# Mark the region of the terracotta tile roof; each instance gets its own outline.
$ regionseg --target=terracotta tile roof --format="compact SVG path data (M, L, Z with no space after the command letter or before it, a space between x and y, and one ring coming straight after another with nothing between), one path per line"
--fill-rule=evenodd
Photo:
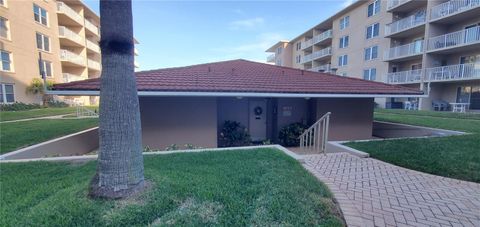
M324 73L312 72L303 70L260 63L243 60L226 61L182 67L168 68L148 71L136 72L138 91L187 92L241 92L264 93L301 93L324 94L361 94L402 95L418 95L424 93L416 89L353 78L340 76ZM100 84L100 78L54 85L53 90L99 90Z

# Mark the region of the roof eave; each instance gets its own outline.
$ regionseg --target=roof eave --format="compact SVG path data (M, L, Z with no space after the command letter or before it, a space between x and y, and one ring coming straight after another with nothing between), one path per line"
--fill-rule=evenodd
M279 93L257 92L197 92L175 91L138 91L138 96L156 96L160 97L164 96L167 97L171 96L184 97L260 97L283 98L375 98L414 97L423 98L428 97L428 95L422 94L377 94L373 93L365 94L329 93ZM95 90L51 90L45 93L51 95L72 96L99 96L101 91Z

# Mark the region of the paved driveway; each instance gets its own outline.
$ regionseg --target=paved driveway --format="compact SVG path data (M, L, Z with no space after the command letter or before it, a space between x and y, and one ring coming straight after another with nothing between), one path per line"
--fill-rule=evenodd
M305 162L304 166L318 178L329 186L339 203L349 226L480 226L480 184L456 180L422 173L395 166L372 158L361 158L345 153L332 153L324 155L305 155Z

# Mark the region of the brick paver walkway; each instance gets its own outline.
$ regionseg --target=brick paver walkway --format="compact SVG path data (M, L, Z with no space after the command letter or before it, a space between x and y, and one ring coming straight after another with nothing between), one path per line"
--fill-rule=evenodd
M396 166L371 158L361 158L345 153L332 153L324 155L305 155L305 161L304 166L322 181L326 183L334 194L339 203L348 225L353 226L480 226L480 184L462 181L421 173Z

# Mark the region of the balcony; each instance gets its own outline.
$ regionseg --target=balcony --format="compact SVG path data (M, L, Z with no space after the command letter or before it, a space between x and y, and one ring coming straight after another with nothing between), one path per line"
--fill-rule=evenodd
M138 62L136 61L134 61L134 66L135 68L139 68L140 66Z
M480 65L473 63L466 64L462 64L445 66L432 68L428 68L426 72L426 80L431 82L442 81L450 81L465 80L480 79Z
M59 37L61 38L62 44L70 46L83 46L83 38L79 35L73 31L64 26L59 26Z
M424 43L423 39L418 41L407 44L391 48L387 51L385 52L384 59L385 61L400 60L408 60L423 53L424 49Z
M85 64L85 59L81 56L75 53L68 50L62 49L60 51L60 60L67 65L72 66L84 66Z
M88 64L88 68L96 71L100 71L101 69L101 64L97 61L90 59L88 59L87 62Z
M397 12L406 13L414 11L417 9L423 8L427 5L427 1L423 0L388 0L387 7L387 12Z
M134 55L137 56L139 55L139 52L137 48L134 48Z
M275 63L275 54L270 54L272 55L267 56L267 62L270 63Z
M84 80L82 79L85 79L80 76L69 73L65 73L61 74L63 75L63 83L67 83L75 81Z
M85 20L85 28L92 33L97 36L99 36L99 28L94 24L88 20Z
M426 22L426 12L425 10L417 12L413 15L407 17L396 21L386 25L385 30L385 36L390 37L394 36L401 37L408 36L414 33L418 32L422 29L424 29L419 25L424 25ZM417 28L418 29L413 29L413 28ZM400 33L404 33L405 34L400 34ZM409 31L411 32L406 32Z
M306 63L311 61L323 58L331 55L331 47L328 47L321 50L317 51L316 51L310 54L304 56L302 63Z
M322 65L308 69L309 71L318 72L330 72L331 68L331 64L324 64L326 65Z
M87 50L90 50L96 53L100 53L100 49L99 45L94 42L87 39L86 38L86 42Z
M67 22L69 22L74 21L72 22L76 23L80 25L83 25L83 19L81 15L71 8L66 4L62 2L57 2L57 12L59 15L59 19L58 17L59 22L61 21L64 23L72 24ZM66 19L68 20L63 20Z
M422 74L422 69L417 69L419 70L411 70L398 72L388 73L387 76L387 80L386 82L390 84L402 84L413 83L417 83L421 82Z
M439 51L449 53L457 51L461 51L469 49L471 46L469 45L480 45L480 26L470 28L466 29L451 33L450 33L435 37L429 39L428 44L428 52Z
M311 39L308 40L304 42L303 41L301 46L302 50L310 47L316 44L321 43L321 42L326 40L330 38L332 38L332 30L330 29L320 34L315 36Z
M480 0L452 0L442 4L432 7L430 13L430 21L439 21L445 18L451 18L457 20L465 20L465 17L462 18L459 14L469 11L476 8L480 10ZM478 16L478 12L471 12L471 17ZM459 18L452 18L457 17Z

